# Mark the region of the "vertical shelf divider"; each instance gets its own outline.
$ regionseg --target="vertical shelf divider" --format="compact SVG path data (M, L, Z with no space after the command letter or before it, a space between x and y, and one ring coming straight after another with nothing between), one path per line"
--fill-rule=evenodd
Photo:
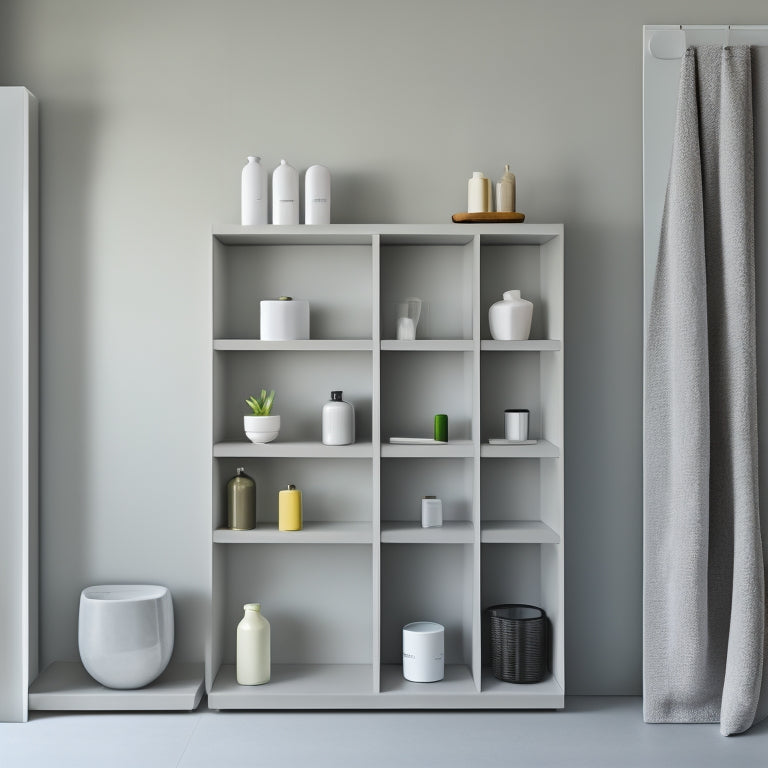
M480 342L480 235L475 233L472 244L472 342L473 348L472 415L473 467L472 518L474 535L473 539L472 616L472 636L471 669L476 691L481 692L482 664L481 654L482 644L481 562L481 515L480 504L481 484L480 471L481 467L480 452L481 427Z
M380 690L381 648L381 516L380 512L381 478L381 410L380 387L381 361L380 300L380 236L376 233L372 237L371 253L372 263L372 339L373 343L372 360L372 515L372 649L373 693L378 694Z

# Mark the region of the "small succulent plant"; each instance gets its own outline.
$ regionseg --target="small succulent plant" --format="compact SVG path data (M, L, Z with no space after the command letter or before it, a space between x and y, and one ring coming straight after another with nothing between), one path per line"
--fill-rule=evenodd
M245 400L252 410L254 416L266 416L270 415L274 400L275 395L275 391L271 390L268 395L266 390L262 389L259 400L252 396Z

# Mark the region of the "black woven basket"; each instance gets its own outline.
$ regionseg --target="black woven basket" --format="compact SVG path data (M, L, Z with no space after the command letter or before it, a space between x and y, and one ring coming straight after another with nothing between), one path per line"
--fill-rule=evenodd
M535 606L520 604L505 604L492 606L486 609L490 631L490 657L493 676L505 682L528 684L540 682L546 676L548 651L548 621L544 610Z

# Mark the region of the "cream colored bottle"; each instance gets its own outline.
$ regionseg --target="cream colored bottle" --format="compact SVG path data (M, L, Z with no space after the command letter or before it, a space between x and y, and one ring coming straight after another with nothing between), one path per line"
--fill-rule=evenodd
M271 665L270 642L270 626L268 621L262 616L259 603L244 604L244 616L237 628L236 661L236 678L239 685L260 685L269 682Z

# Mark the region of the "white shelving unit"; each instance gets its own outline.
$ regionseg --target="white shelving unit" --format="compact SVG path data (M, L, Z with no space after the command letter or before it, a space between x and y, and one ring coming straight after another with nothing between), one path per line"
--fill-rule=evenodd
M449 225L224 226L212 235L212 414L211 631L206 662L206 690L213 709L456 708L561 708L564 703L563 562L563 225ZM539 685L514 685L495 680L484 663L483 610L503 601L542 606L551 621L550 675ZM260 601L272 628L272 680L265 686L238 686L234 675L235 631L245 602ZM401 626L415 620L435 620L446 627L446 677L436 684L414 684L403 679L401 664ZM260 342L259 300L283 295L310 300L310 341ZM502 342L490 339L487 308L510 288L519 288L535 305L530 341ZM262 388L277 390L274 412L282 416L278 440L260 446L245 441L242 428L245 398ZM227 530L225 486L240 465L257 483L257 529L241 532ZM320 443L320 410L334 388L355 405L357 444L330 448ZM302 532L277 531L277 493L290 482L303 491L305 524ZM489 439L503 436L503 410L528 407L533 446L490 445ZM424 304L415 342L395 339L395 304L407 296L419 296ZM431 436L434 413L448 413L450 441L445 445L391 444L389 437ZM419 500L430 493L443 498L444 527L421 529Z

